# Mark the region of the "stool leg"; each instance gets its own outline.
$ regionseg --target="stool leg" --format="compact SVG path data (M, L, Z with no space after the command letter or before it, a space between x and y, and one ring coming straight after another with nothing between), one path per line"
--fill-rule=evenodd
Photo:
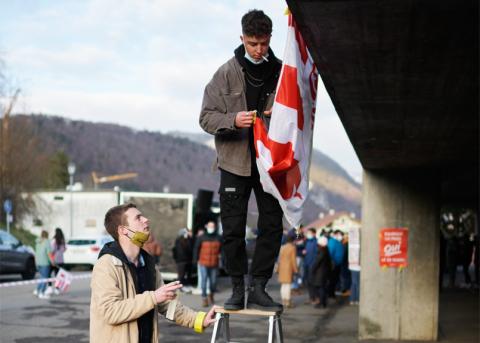
M217 336L219 328L220 325L221 327L222 314L220 313L216 313L216 320L215 322L213 331L212 336L211 343L215 343L216 341Z
M230 341L230 333L229 318L229 314L224 314L224 338L227 343L231 342Z
M283 332L281 320L280 316L276 316L275 321L276 321L275 326L276 331L275 340L278 343L283 343Z
M274 316L269 316L269 322L268 339L268 343L273 343L273 339L274 323Z

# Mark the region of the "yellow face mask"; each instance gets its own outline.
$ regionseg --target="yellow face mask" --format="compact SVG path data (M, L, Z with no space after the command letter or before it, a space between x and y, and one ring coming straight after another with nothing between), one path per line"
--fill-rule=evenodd
M147 242L149 238L150 234L150 233L141 232L137 231L133 231L127 228L130 232L133 232L133 236L129 238L131 242L140 248L142 248L145 242Z

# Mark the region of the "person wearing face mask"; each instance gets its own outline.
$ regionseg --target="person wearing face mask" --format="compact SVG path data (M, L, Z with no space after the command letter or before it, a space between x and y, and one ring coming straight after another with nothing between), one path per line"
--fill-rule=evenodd
M303 276L304 274L303 284L308 288L309 300L305 303L316 305L319 301L316 296L315 290L310 283L309 280L310 271L316 257L318 249L316 235L316 230L313 228L309 228L306 234L305 249L303 250L304 260L303 266L304 270Z
M176 297L176 291L183 286L177 281L165 285L153 257L141 248L150 237L149 221L132 203L113 207L105 215L105 227L108 233L113 237L114 241L106 244L99 254L99 258L92 271L91 284L90 325L90 342L128 342L151 343L158 342L159 337L158 322L158 314L167 315L167 309L171 314L168 318L183 326L193 328L198 332L202 331L213 323L215 314L213 307L208 313L195 311L177 301L172 302Z
M234 50L234 56L219 68L205 88L200 117L200 126L207 132L215 136L215 143L217 154L216 164L220 171L220 202L226 269L231 278L232 286L232 296L223 304L226 310L242 310L245 305L245 292L244 277L248 272L248 261L245 246L245 229L250 193L254 191L259 214L257 227L259 232L250 270L251 280L246 307L272 311L282 311L282 305L274 301L265 291L266 285L272 275L275 261L280 249L283 227L282 222L283 212L276 198L263 190L256 164L256 156L253 138L253 123L255 115L261 116L268 125L282 62L276 58L270 46L272 27L272 20L261 10L251 10L243 16L241 21L242 27L241 44Z
M206 307L210 304L214 305L214 294L216 291L216 282L221 250L221 243L220 238L216 232L216 225L214 221L210 221L205 225L206 233L200 237L195 244L194 259L198 264L201 277L202 301L202 306ZM208 297L207 296L207 282L210 286Z
M343 262L345 253L345 248L342 243L343 233L339 230L335 230L332 236L328 240L328 249L332 262L333 267L328 287L328 296L334 298L336 289L339 282L342 262Z
M317 241L318 245L318 251L314 261L309 271L309 282L310 286L314 291L318 300L315 304L315 308L325 308L327 305L327 295L326 288L330 274L332 265L330 257L327 246L329 240L324 236L320 236Z

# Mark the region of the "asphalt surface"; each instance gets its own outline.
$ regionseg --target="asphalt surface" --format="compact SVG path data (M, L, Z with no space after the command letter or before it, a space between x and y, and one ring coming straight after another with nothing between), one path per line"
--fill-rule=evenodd
M25 285L9 287L0 287L0 339L2 343L11 342L23 343L34 342L88 342L90 289L88 280L74 280L67 293L52 297L48 300L40 300L32 294L35 285ZM283 316L284 337L286 342L304 342L317 341L318 337L315 333L321 325L321 318L327 319L331 314L326 310L318 310L303 305L292 310L287 311ZM267 319L249 318L235 316L230 319L231 325L232 341L253 342L266 341L268 324ZM160 342L197 341L202 341L206 342L210 340L212 329L201 335L194 333L192 329L180 327L162 318L160 322ZM197 310L205 310L201 305L201 299L200 295L181 294L179 301ZM220 278L219 283L220 292L216 295L217 303L221 303L229 295L226 289L226 278ZM279 294L278 285L272 285L271 292L275 295ZM5 278L1 281L14 281Z
M32 294L35 285L27 285L8 287L1 287L8 281L15 280L1 276L0 281L0 343L59 342L89 342L89 306L90 298L89 279L74 280L68 292L45 300L40 300ZM346 298L340 297L330 301L328 309L317 309L305 304L306 294L293 297L296 307L285 311L282 317L284 341L296 343L318 342L327 343L349 343L357 342L358 306L349 306ZM450 343L467 343L479 341L478 293L464 290L443 291L440 309L440 341ZM231 330L231 341L236 342L265 342L267 338L268 319L237 316L231 316L230 322ZM160 343L177 343L181 341L209 342L213 329L209 329L203 334L195 334L192 329L180 327L162 318L160 322ZM200 295L182 294L179 301L197 310L205 310L201 305ZM219 292L216 296L216 302L221 305L229 293L226 278L219 278ZM270 294L278 301L279 293L279 285L273 281L269 287ZM73 274L85 274L84 271Z
M88 342L89 310L89 300L90 294L89 279L74 280L68 293L53 297L49 300L42 300L31 294L37 285L26 285L7 287L0 287L0 339L2 343L13 342L51 342L55 340L59 342ZM3 282L13 280L2 278Z

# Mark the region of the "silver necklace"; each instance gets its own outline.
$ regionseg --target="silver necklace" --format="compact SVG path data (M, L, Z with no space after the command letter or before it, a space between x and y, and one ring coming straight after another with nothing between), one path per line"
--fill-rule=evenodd
M246 74L246 79L247 81L252 87L257 88L261 87L263 86L265 82L261 79L256 78L250 74L247 70L245 70Z

